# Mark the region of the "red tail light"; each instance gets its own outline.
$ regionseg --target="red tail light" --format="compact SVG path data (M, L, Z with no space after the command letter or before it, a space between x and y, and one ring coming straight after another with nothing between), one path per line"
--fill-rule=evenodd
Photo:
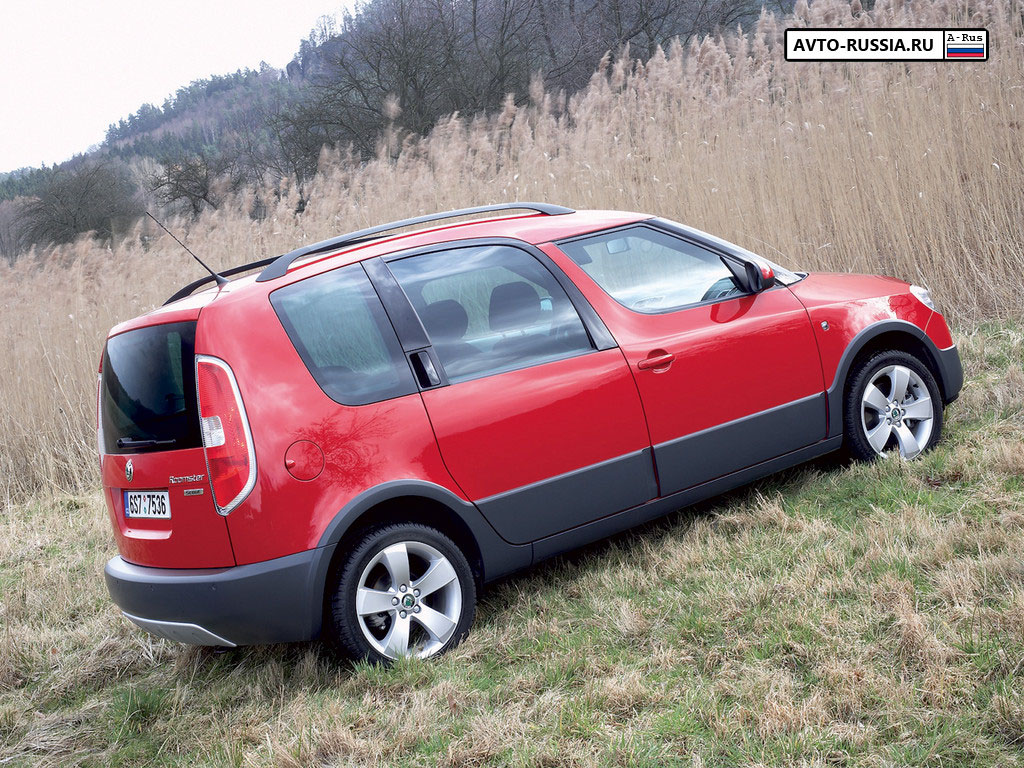
M214 499L220 514L226 515L244 500L255 484L256 466L251 434L238 387L230 367L222 359L206 356L196 356L196 375L202 438Z

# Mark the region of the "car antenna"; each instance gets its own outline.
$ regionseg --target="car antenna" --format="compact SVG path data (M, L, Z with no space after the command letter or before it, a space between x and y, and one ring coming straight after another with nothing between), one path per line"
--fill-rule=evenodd
M155 223L169 235L205 269L212 275L218 286L226 284L229 282L226 278L216 272L207 265L155 217L147 209L146 213Z

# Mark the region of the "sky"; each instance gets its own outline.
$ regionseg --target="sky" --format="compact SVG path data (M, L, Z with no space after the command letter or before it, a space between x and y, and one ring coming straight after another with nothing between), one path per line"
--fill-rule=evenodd
M282 69L298 50L299 44L322 15L339 16L347 0L159 0L0 0L0 172L62 161L102 141L108 125L136 111L145 102L161 104L166 97L190 81L247 67L258 68L261 61Z

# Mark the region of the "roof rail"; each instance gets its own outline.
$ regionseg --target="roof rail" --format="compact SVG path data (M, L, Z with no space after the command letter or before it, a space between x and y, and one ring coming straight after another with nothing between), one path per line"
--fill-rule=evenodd
M290 265L297 259L305 256L336 249L381 237L389 231L419 224L469 215L509 210L531 210L546 215L558 215L574 213L573 209L553 204L524 202L481 206L426 215L375 226L299 248L280 256L266 258L219 272L222 277L228 277L258 268L264 268L257 278L257 282L265 282L285 275ZM192 294L197 289L216 280L212 275L199 279L183 287L165 301L166 305Z
M216 278L212 275L208 275L193 282L180 289L163 303L166 305L192 294L197 289L205 284L215 282ZM227 277L254 269L264 267L273 263L279 257L269 257L225 270L218 273L222 277Z
M445 219L506 210L531 210L546 215L558 215L574 213L573 209L552 204L525 202L517 202L474 207L426 215L392 222L364 229L299 248L273 259L257 278L257 282L264 282L284 276L292 263L302 257L322 252L339 249L343 247L383 237L386 232L411 226ZM229 274L233 270L222 274Z

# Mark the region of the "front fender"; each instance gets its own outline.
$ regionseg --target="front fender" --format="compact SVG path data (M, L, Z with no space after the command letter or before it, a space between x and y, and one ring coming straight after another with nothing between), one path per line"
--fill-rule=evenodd
M828 438L842 434L842 414L845 385L855 359L870 343L884 334L896 333L912 337L925 351L930 359L924 361L936 374L943 397L944 404L949 404L958 396L963 384L963 371L956 345L942 351L921 328L907 321L894 319L875 322L859 331L846 347L835 369L831 385L827 390L829 421Z

